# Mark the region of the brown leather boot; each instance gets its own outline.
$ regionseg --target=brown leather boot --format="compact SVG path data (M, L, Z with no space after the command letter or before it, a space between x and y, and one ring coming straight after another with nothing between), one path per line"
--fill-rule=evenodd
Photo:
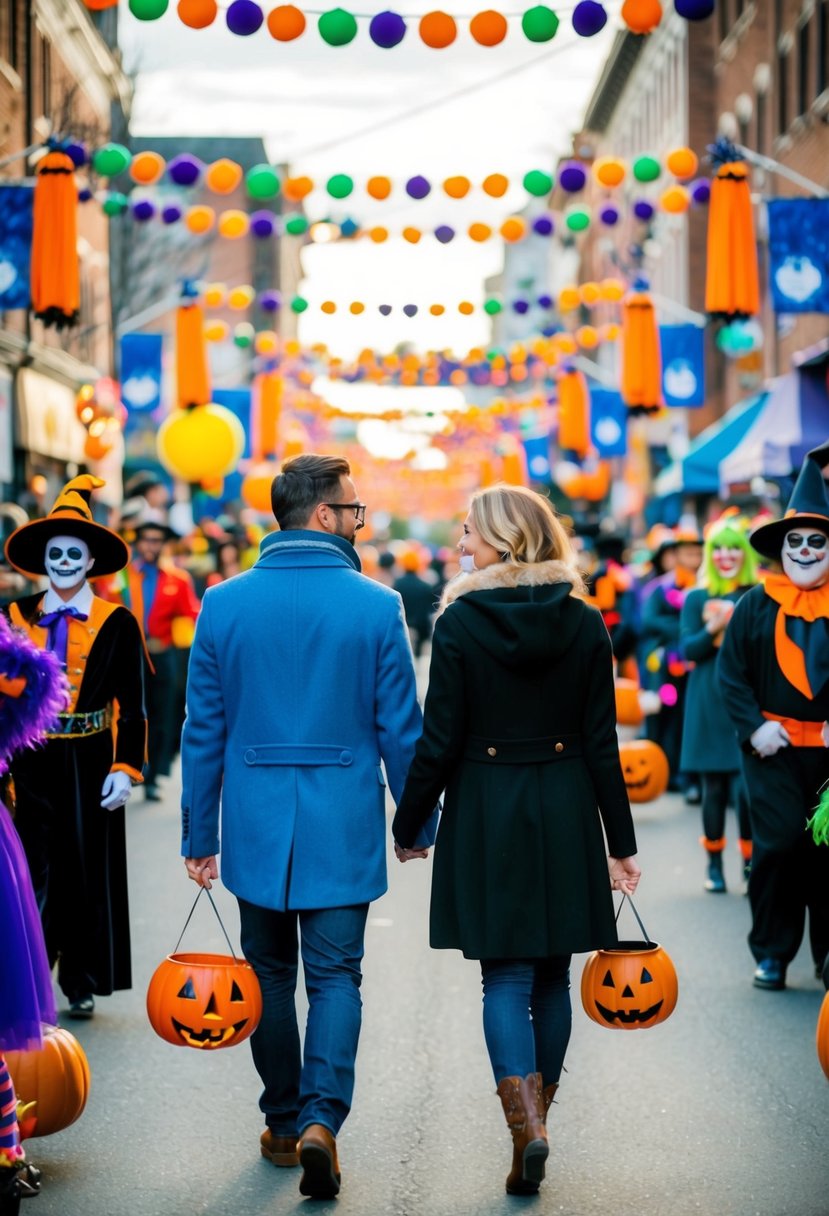
M267 1127L260 1137L260 1150L262 1156L277 1166L290 1168L298 1166L299 1162L297 1151L297 1136L277 1136Z
M544 1117L544 1123L545 1127L550 1106L553 1102L560 1083L553 1083L543 1088L542 1095Z
M524 1078L513 1076L503 1078L496 1088L501 1100L505 1116L513 1138L513 1154L512 1167L506 1181L507 1194L524 1195L535 1194L545 1175L545 1162L549 1152L547 1138L541 1073L533 1073Z
M320 1199L329 1199L335 1197L340 1189L341 1177L335 1137L328 1128L320 1124L311 1124L302 1132L298 1144L299 1162L304 1169L299 1188L301 1194Z

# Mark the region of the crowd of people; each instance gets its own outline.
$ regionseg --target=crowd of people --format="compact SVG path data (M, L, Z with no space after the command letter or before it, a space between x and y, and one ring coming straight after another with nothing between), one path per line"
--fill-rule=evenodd
M433 857L430 944L459 951L481 967L485 1043L514 1151L505 1187L510 1194L535 1195L545 1175L547 1124L570 1037L570 957L617 941L611 892L634 893L640 878L635 829L619 759L614 682L621 675L640 687L646 734L666 751L673 789L701 807L706 891L723 893L727 809L733 805L751 909L755 987L780 990L806 930L817 973L829 955L829 849L803 828L829 772L829 493L823 476L829 445L807 457L784 518L753 526L732 511L705 527L656 531L640 555L614 530L573 537L544 496L518 486L493 486L473 494L454 550L433 552L416 540L358 545L367 510L344 458L303 454L285 463L272 486L274 526L257 537L242 523L207 521L179 536L161 479L141 474L112 527L96 521L92 498L101 481L85 474L68 483L47 515L17 527L4 550L25 591L4 604L0 637L0 757L8 757L10 818L0 807L0 933L17 941L0 976L0 1050L39 1042L41 1020L53 1020L51 969L74 1019L96 1016L95 999L131 985L124 808L136 790L157 801L180 747L182 852L189 877L206 888L219 877L239 901L242 947L261 984L264 1015L250 1042L262 1085L260 1154L279 1167L301 1166L301 1194L332 1199L342 1186L336 1138L350 1110L361 1018L361 964L369 904L386 890L386 788L395 804L394 851L400 863ZM39 1177L22 1153L10 1080L0 1057L0 1212L38 1189ZM297 1022L295 994L301 956L309 1005L304 1036ZM417 698L416 659L430 657L424 710ZM279 621L278 630L249 628L252 621Z

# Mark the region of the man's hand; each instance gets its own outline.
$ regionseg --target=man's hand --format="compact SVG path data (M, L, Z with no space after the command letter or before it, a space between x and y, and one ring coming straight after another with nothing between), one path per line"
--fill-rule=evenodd
M132 782L128 774L120 769L108 774L104 782L101 793L101 806L108 810L114 810L124 806L131 796L132 790Z
M751 744L756 754L763 758L771 757L784 747L789 746L791 741L784 727L778 721L768 720L756 729L750 737Z
M185 858L184 863L189 877L199 885L210 890L212 886L211 880L218 880L218 869L216 855L200 858Z
M403 848L395 842L394 847L396 857L402 863L415 858L424 859L428 857L429 852L428 848Z

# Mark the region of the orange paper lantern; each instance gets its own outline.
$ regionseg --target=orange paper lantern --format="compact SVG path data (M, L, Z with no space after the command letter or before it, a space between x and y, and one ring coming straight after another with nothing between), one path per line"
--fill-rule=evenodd
M586 378L579 370L567 370L559 377L558 386L559 408L559 444L561 448L574 452L580 457L584 457L590 448L590 396Z
M468 178L461 176L454 176L446 179L443 184L444 192L450 197L457 199L463 198L468 193L471 184Z
M749 180L749 169L744 161L734 160L720 165L711 187L708 222L705 308L710 316L730 321L756 315L759 311L759 281L757 253Z
M65 152L50 151L38 163L33 205L33 223L30 268L31 311L47 326L60 329L77 323L80 305L80 273L77 249L77 192L74 163Z
M197 29L207 28L214 22L218 14L218 5L216 0L179 0L177 10L179 18L183 24L190 28Z
M473 40L484 46L495 46L502 42L506 36L508 29L507 19L502 14L492 10L486 10L475 15L470 22L470 33Z
M176 376L178 405L182 408L209 403L210 398L210 378L204 330L204 316L202 308L197 304L186 304L179 307L176 314Z
M205 182L208 188L215 193L224 194L230 194L238 187L242 178L242 169L239 164L226 158L221 158L208 166L205 172Z
M606 157L597 160L593 167L593 175L600 184L608 188L612 188L621 184L626 174L626 167L624 162L618 158Z
M508 188L509 182L506 176L497 173L488 175L484 180L482 184L482 188L486 194L492 197L502 197Z
M271 11L267 18L267 25L269 32L274 39L283 42L289 42L301 36L305 32L307 21L301 10L292 5L281 5Z
M621 396L632 413L651 413L660 409L663 403L662 390L661 351L657 322L652 300L647 291L632 291L626 296L622 306L622 332L621 361L622 365Z
M649 33L659 25L662 17L662 7L658 0L625 0L621 10L621 17L632 33L643 35Z
M391 180L385 176L373 176L366 182L366 192L373 198L380 200L384 200L390 195L392 187Z
M671 174L681 180L687 180L693 178L697 171L698 165L698 157L689 147L680 147L670 151L667 155L665 161L666 167Z
M419 22L419 35L424 44L433 49L443 49L453 43L457 36L457 26L454 18L444 12L434 11L424 15Z
M314 184L312 180L306 176L285 179L282 185L282 191L285 198L292 202L301 202L314 188Z
M132 180L141 185L151 185L158 181L164 172L166 165L164 158L158 153L150 151L136 153L131 162L129 168L129 173Z
M476 222L470 225L468 232L470 239L477 242L484 242L490 238L492 234L492 230L487 224Z

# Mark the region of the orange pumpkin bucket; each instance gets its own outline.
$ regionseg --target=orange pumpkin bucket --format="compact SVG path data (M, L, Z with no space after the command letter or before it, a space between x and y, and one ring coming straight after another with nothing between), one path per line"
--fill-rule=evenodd
M827 991L820 1009L816 1031L816 1043L818 1058L824 1073L829 1081L829 991Z
M672 960L660 945L651 941L629 896L624 895L617 911L616 921L627 898L645 941L620 941L612 947L595 951L588 957L581 978L581 994L584 1010L593 1021L606 1028L628 1030L650 1028L666 1020L677 1006L678 980Z

